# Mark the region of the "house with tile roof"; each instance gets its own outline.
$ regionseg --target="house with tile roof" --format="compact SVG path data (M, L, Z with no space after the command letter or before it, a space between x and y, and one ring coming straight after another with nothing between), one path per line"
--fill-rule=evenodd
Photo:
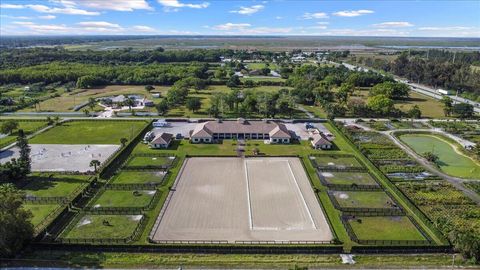
M195 129L191 131L190 138L192 143L210 143L224 139L241 139L264 140L268 140L269 143L290 143L292 139L292 133L286 128L284 124L278 123L271 121L248 121L240 118L235 121L224 121L220 120L203 122L196 125Z
M161 149L165 149L168 148L173 140L173 135L169 133L162 133L158 135L149 143L149 144L151 148Z

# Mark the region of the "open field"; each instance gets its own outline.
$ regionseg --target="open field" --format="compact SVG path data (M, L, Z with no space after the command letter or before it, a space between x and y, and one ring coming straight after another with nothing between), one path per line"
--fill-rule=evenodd
M120 144L120 139L123 138L132 139L140 129L144 127L147 123L146 121L104 121L98 120L96 121L70 121L50 129L32 138L29 142L33 144Z
M30 144L31 151L30 155L31 159L32 171L72 171L85 172L92 171L95 169L89 165L92 160L98 160L101 164L116 151L120 148L120 145L96 145L74 144ZM0 163L4 163L13 158L18 158L20 155L20 148L16 147L16 146L0 153Z
M369 174L365 172L319 172L326 182L333 184L340 185L350 185L354 184L361 185L378 185L374 178Z
M295 158L253 158L249 159L233 158L189 158L184 162L184 167L177 179L177 184L172 198L167 204L166 211L154 233L154 240L213 240L234 242L239 241L269 240L302 241L330 241L332 237L329 227L299 160ZM206 167L210 170L198 170Z
M439 157L436 163L443 172L453 176L467 178L479 178L480 172L480 164L456 150L455 147L457 147L435 135L421 134L407 134L399 136L401 140L414 150L417 154L421 155L426 152L432 152Z
M131 236L141 219L143 215L83 215L76 225L70 230L63 232L61 236L66 239L72 238L77 239L122 239ZM108 225L102 223L108 221Z
M340 207L351 208L375 208L396 209L398 208L392 199L388 195L388 194L382 191L333 191L332 194L338 203Z
M161 171L122 171L115 176L111 181L112 184L144 184L157 183L161 183L165 176L165 172Z
M146 166L166 166L171 164L175 158L176 157L162 157L164 156L153 157L135 156L129 160L126 164L126 166L133 166L137 167Z
M156 192L155 190L118 190L104 190L95 200L91 201L91 206L96 207L94 208L101 207L144 207L148 205L151 201Z
M315 156L311 156L310 158L316 165L321 167L328 166L336 167L340 168L355 167L361 167L361 164L352 156L345 156L325 155L319 155Z
M34 226L38 225L45 220L46 217L58 208L61 206L58 204L24 204L23 207L24 208L31 211L33 216L32 217L31 221Z
M361 240L425 240L425 238L422 234L406 216L391 216L369 217L362 216L354 219L349 219L348 222L357 236Z
M422 112L422 117L433 118L446 118L443 111L443 107L441 102L437 100L420 94L410 90L410 96L408 99L396 102L395 107L399 109L405 113L415 105L419 105L418 106Z
M52 175L52 176L45 174L40 174L29 177L26 185L21 188L25 193L27 197L67 197L79 188L79 187L88 183L87 181L90 176L78 175Z
M11 134L5 135L7 134L1 134L0 132L0 146L5 143L12 142L15 140L18 135L18 130L22 128L24 132L27 136L28 135L41 128L45 126L46 126L47 122L45 121L18 121L19 126L17 130L16 130ZM0 119L0 126L5 120Z

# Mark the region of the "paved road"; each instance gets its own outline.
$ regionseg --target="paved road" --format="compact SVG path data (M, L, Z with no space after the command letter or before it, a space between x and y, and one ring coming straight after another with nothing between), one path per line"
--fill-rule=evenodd
M433 165L401 142L398 138L393 135L393 133L400 130L393 131L385 131L379 132L387 136L398 146L411 156L419 163L426 168L444 179L450 183L459 190L463 192L467 196L479 205L480 205L480 195L464 186L463 183L467 180L448 175L439 170L436 166Z
M401 82L406 84L410 86L410 88L414 91L433 98L438 99L442 99L443 95L439 94L436 89L432 88L432 87L420 84L409 82L407 79L394 76L394 78L397 82ZM480 114L480 103L471 100L456 96L448 95L454 102L470 104L474 106L474 111ZM369 69L362 67L346 63L341 64L351 70L357 70L367 72L369 71L378 72L372 69Z

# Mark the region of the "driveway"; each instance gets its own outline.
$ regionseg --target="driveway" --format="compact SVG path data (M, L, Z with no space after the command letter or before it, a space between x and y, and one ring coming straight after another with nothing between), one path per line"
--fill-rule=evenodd
M167 127L161 127L152 129L155 135L165 132L173 134L174 136L179 133L185 138L189 138L190 135L189 132L194 129L197 124L198 123L178 122L168 122L171 124Z

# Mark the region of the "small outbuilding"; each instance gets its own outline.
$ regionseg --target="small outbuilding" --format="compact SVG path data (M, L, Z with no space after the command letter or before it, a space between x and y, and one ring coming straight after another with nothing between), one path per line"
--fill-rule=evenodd
M319 132L320 133L315 133L311 138L311 143L313 148L316 149L320 149L327 150L332 149L333 145L332 143L323 133Z
M165 149L169 147L170 146L173 139L173 135L169 133L161 133L160 135L156 136L155 137L150 143L150 147L152 148L159 149Z

